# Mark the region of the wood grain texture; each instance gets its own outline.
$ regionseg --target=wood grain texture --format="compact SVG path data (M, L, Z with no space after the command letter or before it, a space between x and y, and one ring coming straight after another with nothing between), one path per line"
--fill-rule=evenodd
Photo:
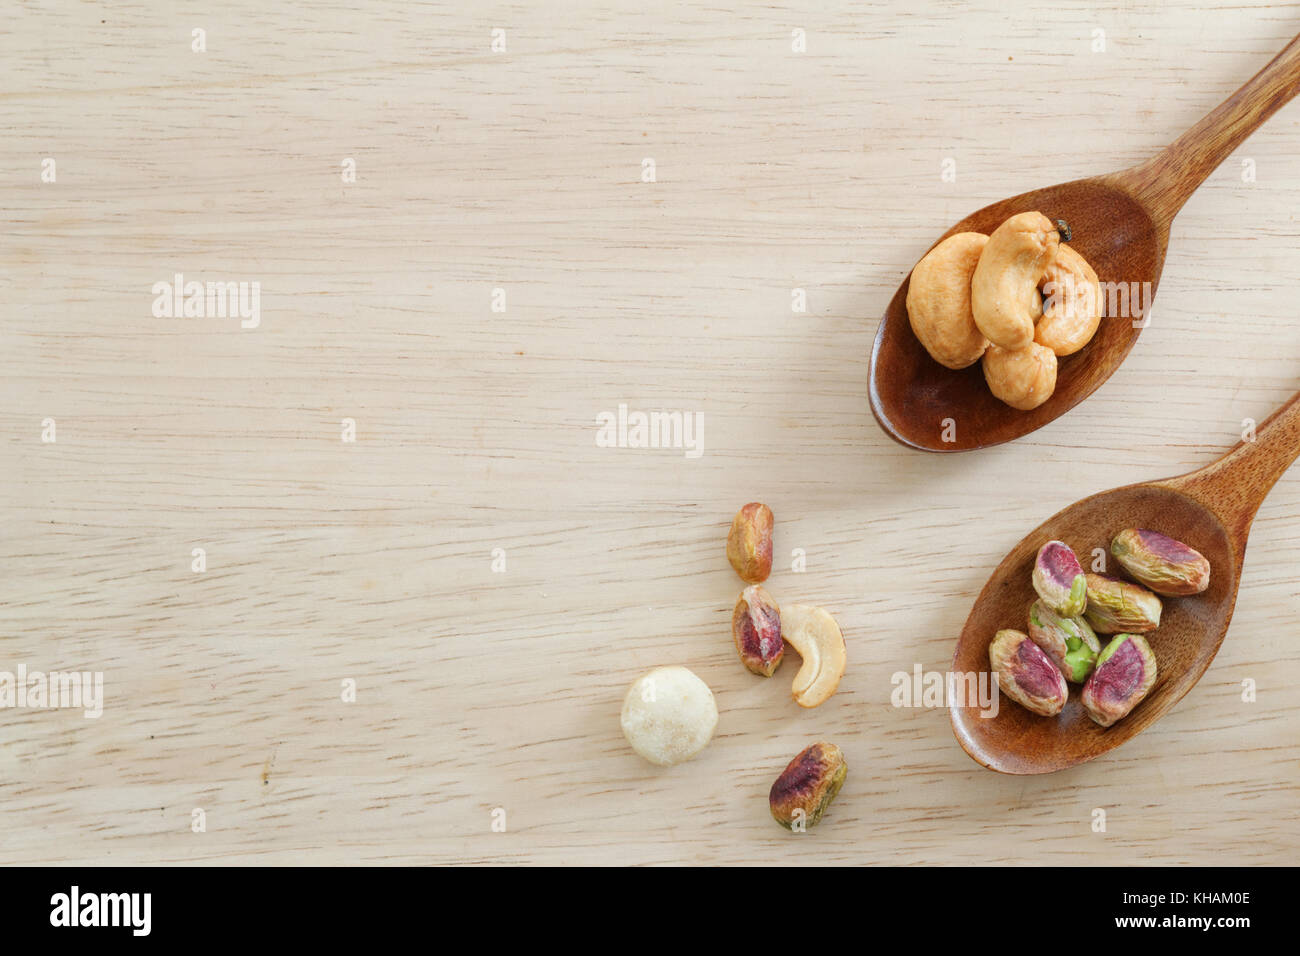
M1063 773L1018 780L982 770L955 744L946 711L891 706L892 673L945 669L972 601L993 567L1027 531L1068 503L1104 488L1181 473L1213 461L1300 385L1300 106L1286 105L1205 182L1175 220L1153 320L1118 373L1085 403L1028 438L979 453L938 457L905 450L881 434L867 409L866 363L879 315L919 255L959 216L1009 194L1138 164L1190 127L1300 32L1295 8L1268 3L1164 3L1157 10L1022 3L522 4L341 3L21 3L0 27L0 310L2 667L103 670L107 703L97 722L68 711L0 710L0 862L82 863L1275 863L1294 860L1300 741L1294 569L1300 557L1300 474L1285 475L1258 513L1232 627L1205 679L1159 723L1112 754ZM790 669L764 683L737 663L727 627L739 585L723 554L734 510L758 498L777 514L774 596L831 608L849 640L849 669L836 697L807 713L789 700ZM624 688L659 664L688 665L713 687L722 714L715 742L690 764L658 771L631 754L617 727ZM845 788L818 829L793 837L768 818L766 789L792 756L816 738L837 742L850 765ZM194 279L261 282L261 321L153 318L151 287L178 272ZM596 416L619 407L703 413L703 452L596 447ZM190 571L192 548L207 549L207 572ZM1108 832L1091 832L1093 808L1107 809ZM357 441L340 441L340 419L356 419ZM190 52L193 28L206 29L207 53ZM57 443L41 443L43 419L57 421ZM507 53L491 52L492 29L506 30ZM40 181L44 158L57 160L57 182ZM806 290L807 312L791 312L793 288Z

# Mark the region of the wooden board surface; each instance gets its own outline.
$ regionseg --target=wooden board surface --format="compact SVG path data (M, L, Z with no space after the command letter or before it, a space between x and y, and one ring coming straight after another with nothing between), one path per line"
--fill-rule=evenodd
M1205 680L1157 727L1099 761L1049 777L1011 779L978 768L954 742L945 710L892 707L892 674L945 669L973 597L997 561L1028 529L1073 500L1106 487L1188 471L1211 461L1300 386L1300 105L1288 105L1210 178L1177 218L1152 323L1120 372L1083 406L1027 439L980 453L935 458L891 444L873 423L865 398L868 349L887 298L934 237L965 212L1024 189L1125 167L1150 156L1236 88L1300 30L1296 8L1268 3L1125 5L1006 3L539 4L275 3L72 4L23 0L0 28L0 361L1 669L102 671L104 715L35 708L0 710L0 861L35 863L1276 863L1295 860L1300 739L1296 629L1300 472L1282 479L1257 518L1233 628ZM733 511L757 498L777 513L775 596L829 607L848 636L850 665L837 696L811 712L789 700L790 668L764 683L739 667L728 634L738 583L722 552ZM659 771L632 755L617 726L624 688L644 670L684 663L713 687L722 714L714 743L690 764ZM849 780L821 827L793 837L768 818L766 790L787 760L816 738L841 745ZM154 317L152 287L178 273L194 280L260 283L260 319ZM597 447L596 418L619 407L703 416L702 451Z

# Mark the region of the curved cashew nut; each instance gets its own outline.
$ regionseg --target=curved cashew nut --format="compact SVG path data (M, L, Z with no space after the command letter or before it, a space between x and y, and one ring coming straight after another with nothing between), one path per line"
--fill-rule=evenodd
M915 267L911 276L906 302L910 323L917 338L935 360L952 370L966 368L981 358L989 343L976 325L971 308L971 279L989 237L981 233L967 232L953 235L936 245Z
M1011 217L991 234L972 276L971 302L973 319L980 331L992 344L1011 351L1026 349L1034 339L1039 284L1058 253L1059 239L1056 225L1039 212L1027 212Z
M1097 274L1082 256L1069 246L1061 243L1054 260L1044 275L1042 289L1046 297L1042 316L1035 333L1035 341L1051 349L1058 356L1066 356L1076 352L1089 342L1097 330L1101 315L1101 293Z
M815 707L827 700L836 690L846 667L847 657L843 636L835 619L824 609L811 605L789 604L781 608L782 637L802 657L802 664L793 682L792 693L797 705L807 708Z
M1021 410L1030 410L1039 406L1049 398L1055 389L1057 373L1057 356L1051 349L1032 341L1027 348L1015 351L1006 350L994 345L984 354L983 369L987 384L994 396L1014 408Z

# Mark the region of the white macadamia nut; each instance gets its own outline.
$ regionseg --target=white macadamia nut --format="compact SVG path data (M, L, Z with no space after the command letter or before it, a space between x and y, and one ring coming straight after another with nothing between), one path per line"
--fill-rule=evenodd
M628 690L622 709L621 724L625 738L637 754L655 765L670 766L686 761L701 751L710 742L718 721L718 713L713 694L707 685L689 669L679 666L656 668L635 681Z

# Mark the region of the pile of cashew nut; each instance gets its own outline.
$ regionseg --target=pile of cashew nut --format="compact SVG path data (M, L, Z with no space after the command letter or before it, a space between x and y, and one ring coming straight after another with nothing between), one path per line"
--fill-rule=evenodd
M1062 241L1057 225L1039 212L1025 212L1009 218L989 236L974 232L958 233L942 241L919 262L913 271L906 302L910 321L917 338L936 361L951 369L963 369L982 359L985 380L995 397L1016 409L1030 410L1044 403L1055 390L1058 358L1076 353L1091 340L1100 323L1101 299L1097 274L1080 254Z

